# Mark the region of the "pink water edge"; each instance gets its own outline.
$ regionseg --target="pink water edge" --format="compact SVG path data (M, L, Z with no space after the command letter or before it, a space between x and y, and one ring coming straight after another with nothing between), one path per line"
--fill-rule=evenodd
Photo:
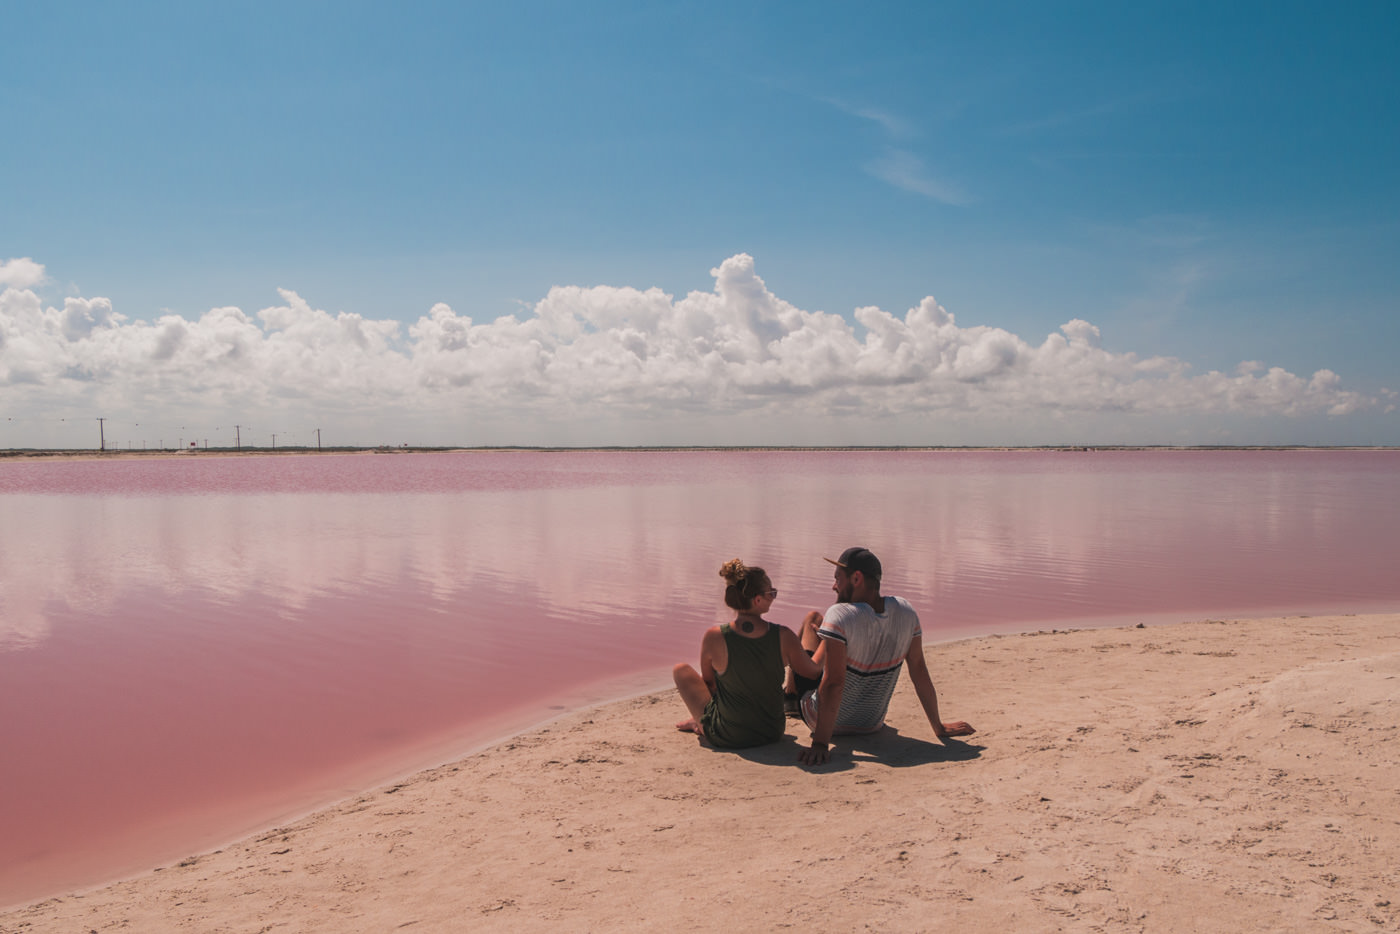
M1391 569L1400 550L1400 456L1395 452L482 452L447 454L154 459L0 464L0 892L0 904L15 904L163 865L472 749L566 710L664 684L671 662L693 659L702 629L724 618L716 569L730 556L764 565L783 594L771 618L793 626L804 610L829 604L829 568L820 557L865 544L886 560L886 592L908 596L920 610L927 640L1098 622L1395 609L1400 591ZM977 698L958 698L959 714L975 720Z
M568 655L587 657L590 648L567 636L512 674L495 662L477 666L464 659L452 677L420 647L384 646L354 639L353 630L382 625L392 617L387 606L331 600L306 612L331 616L351 637L286 665L262 656L255 643L189 635L151 621L190 613L211 629L236 625L245 613L279 621L277 609L252 599L235 608L185 599L178 604L129 598L111 627L80 641L55 635L50 651L34 654L33 663L5 676L0 702L8 713L0 724L0 747L6 748L4 830L0 853L0 903L64 891L167 864L406 774L445 761L567 711L662 685L652 674L642 673L582 683ZM519 607L483 601L482 609L537 622Z

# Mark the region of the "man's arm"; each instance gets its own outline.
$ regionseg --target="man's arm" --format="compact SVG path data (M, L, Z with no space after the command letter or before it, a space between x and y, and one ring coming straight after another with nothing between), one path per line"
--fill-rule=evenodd
M829 758L829 747L842 697L846 675L846 644L836 639L827 639L822 642L825 649L822 681L818 689L818 722L813 730L810 748L801 750L799 757L802 763L812 765L824 764Z
M906 659L908 671L918 697L928 720L935 734L940 740L945 741L952 737L969 735L976 731L967 722L959 721L944 723L940 719L937 696L923 651L921 636L916 636L912 641Z

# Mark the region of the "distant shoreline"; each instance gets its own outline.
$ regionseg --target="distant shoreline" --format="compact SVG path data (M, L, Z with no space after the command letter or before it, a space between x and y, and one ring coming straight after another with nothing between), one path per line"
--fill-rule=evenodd
M1168 452L1325 451L1397 451L1400 445L1164 445L1139 444L1135 445L981 445L959 446L916 445L813 445L809 446L759 445L619 445L539 446L517 445L363 447L359 446L262 448L258 447L124 450L72 449L0 449L0 459L125 459L147 457L206 456L266 456L348 454L477 453L537 452L542 453L619 453L766 452L789 453L812 452L933 452L956 453L1040 452L1084 453L1107 452Z

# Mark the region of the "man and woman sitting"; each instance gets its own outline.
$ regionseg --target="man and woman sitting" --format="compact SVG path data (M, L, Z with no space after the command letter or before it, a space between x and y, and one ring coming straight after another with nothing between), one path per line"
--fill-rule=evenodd
M741 748L777 741L785 732L785 701L794 702L811 731L811 746L801 749L800 760L812 766L828 761L833 734L866 733L881 729L901 668L907 666L921 705L936 736L942 741L975 732L965 721L941 722L937 697L924 656L918 615L906 599L880 594L881 564L867 548L853 546L833 561L835 602L824 614L807 613L800 636L763 618L779 594L762 568L746 566L736 558L719 570L726 582L725 603L737 612L733 622L709 629L702 639L699 671L685 663L674 668L676 686L691 716L676 727L698 734L720 748Z

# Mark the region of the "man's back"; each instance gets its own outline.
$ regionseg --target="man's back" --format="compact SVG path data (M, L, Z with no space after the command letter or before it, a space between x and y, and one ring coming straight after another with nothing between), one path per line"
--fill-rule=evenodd
M897 597L884 597L884 613L878 613L866 603L839 603L827 609L818 634L824 639L841 641L846 647L846 679L836 723L837 732L868 732L881 728L904 661L912 641L921 631L917 613L907 601Z

